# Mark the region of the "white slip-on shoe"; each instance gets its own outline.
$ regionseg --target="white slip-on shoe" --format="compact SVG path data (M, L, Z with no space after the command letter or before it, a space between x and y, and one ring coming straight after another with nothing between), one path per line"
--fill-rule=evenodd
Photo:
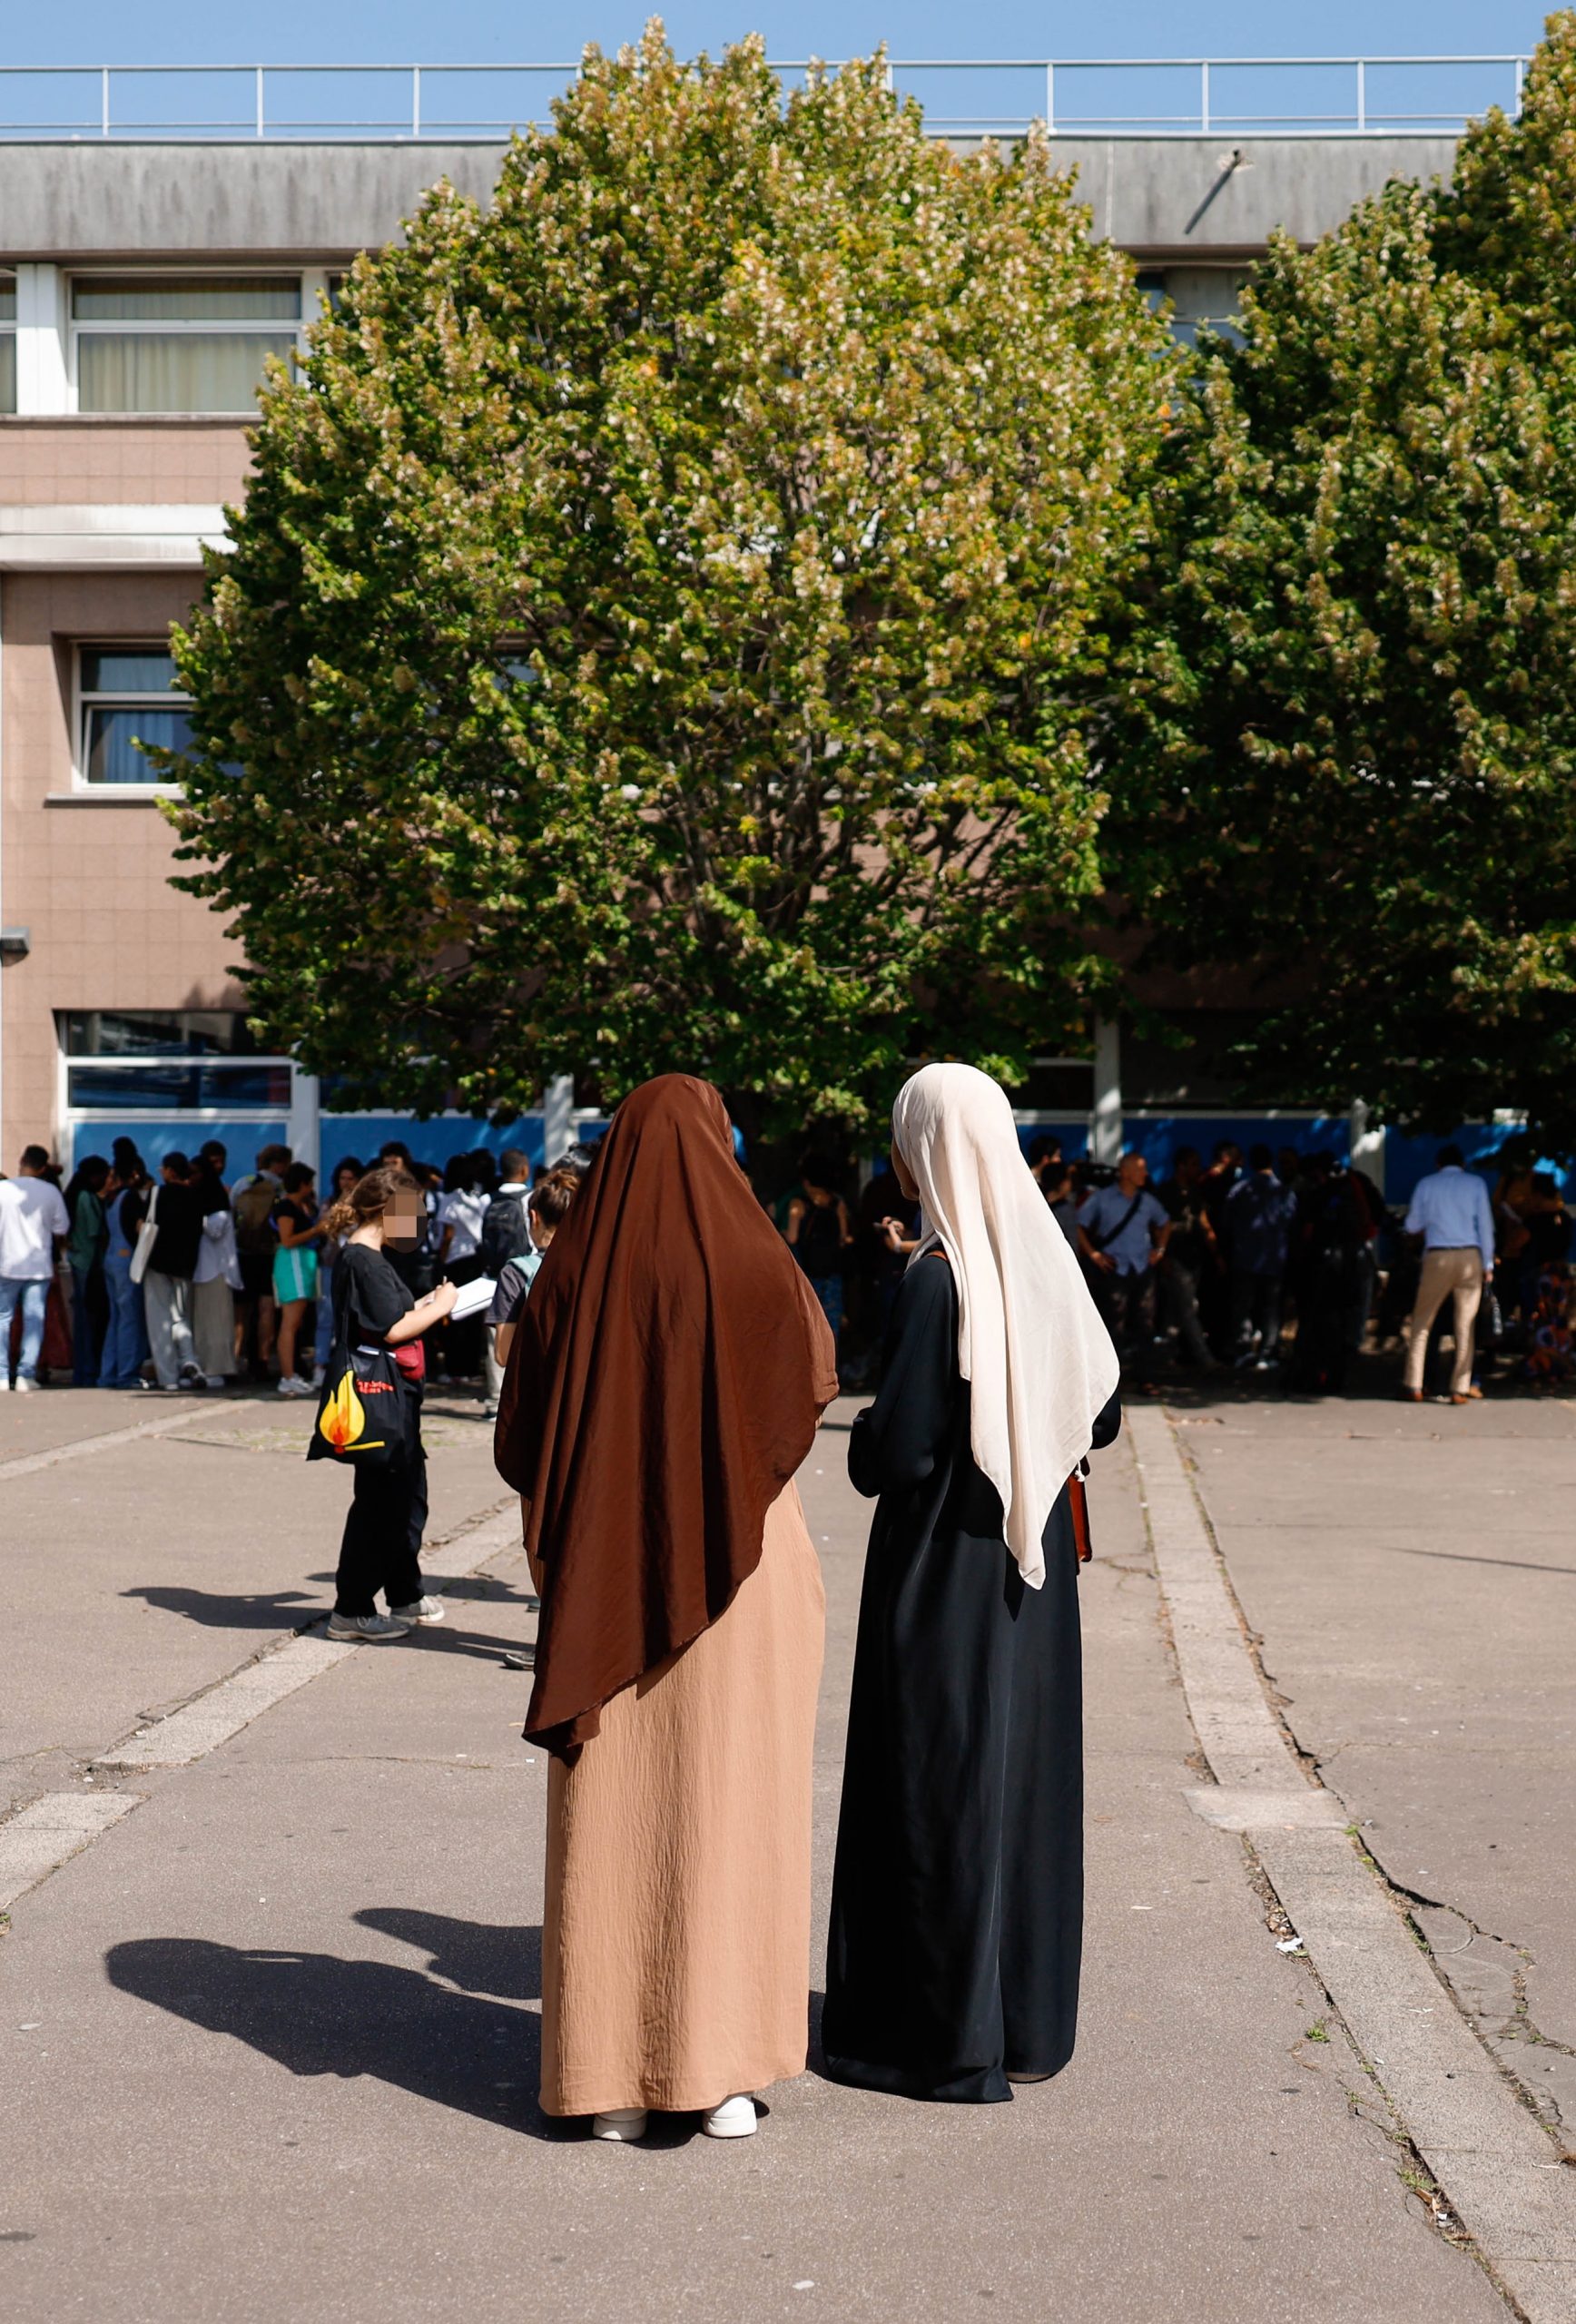
M596 2140L616 2142L634 2142L645 2137L648 2122L648 2111L643 2108L619 2108L596 2113L593 2120L591 2136Z
M407 1605L389 1607L389 1613L393 1619L409 1625L431 1626L441 1622L446 1619L446 1609L442 1600L426 1593L418 1600Z
M377 1613L365 1617L347 1617L335 1612L330 1619L326 1634L330 1640L343 1641L360 1640L380 1642L406 1637L410 1626L407 1621Z
M758 2118L754 2099L749 2094L738 2094L727 2098L702 2116L701 2129L705 2135L714 2138L740 2138L755 2134L758 2128Z

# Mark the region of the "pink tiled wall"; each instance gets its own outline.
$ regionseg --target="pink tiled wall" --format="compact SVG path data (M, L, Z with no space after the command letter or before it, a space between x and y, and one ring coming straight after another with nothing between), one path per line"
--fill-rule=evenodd
M233 420L127 421L98 417L41 419L0 418L0 505L80 504L96 502L211 504L238 501L243 495L250 458L244 428Z
M0 1154L8 1168L22 1142L56 1136L57 1049L53 1012L63 1008L236 1008L241 1000L228 970L237 948L223 937L222 919L198 900L171 889L174 836L154 803L50 805L49 795L72 790L71 645L79 638L163 638L171 621L186 614L196 592L196 575L17 573L0 576L0 906L5 924L29 927L31 953L0 970L0 1073L4 1098ZM103 478L38 497L208 500L236 494L233 465L222 483L186 470L152 488L113 493ZM0 457L8 449L6 430L0 430ZM5 483L0 498L19 497Z

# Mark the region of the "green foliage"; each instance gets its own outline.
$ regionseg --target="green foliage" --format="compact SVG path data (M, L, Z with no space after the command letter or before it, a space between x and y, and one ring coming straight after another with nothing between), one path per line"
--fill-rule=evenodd
M195 702L199 752L175 813L189 887L225 909L246 951L252 1007L274 1041L414 1106L524 1104L554 1070L590 1072L608 1098L661 1068L704 1070L770 1126L821 1112L858 1121L907 1055L939 1049L1011 1071L1071 1039L1107 968L1067 927L1096 889L1098 792L1085 743L1090 704L1108 682L1109 618L1138 537L1166 391L1165 337L1050 164L1044 142L962 160L924 137L917 109L891 96L880 57L783 96L754 39L714 64L677 64L655 25L635 52L587 59L550 133L515 142L490 211L435 189L399 248L360 261L295 382L277 375L264 394L254 481L176 658Z
M1245 302L1246 344L1209 351L1168 452L1155 545L1128 638L1104 765L1118 807L1107 833L1109 873L1172 964L1247 961L1273 1005L1244 1057L1256 1092L1343 1105L1357 1093L1381 1111L1435 1127L1521 1105L1558 1144L1576 1143L1576 16L1553 19L1516 124L1495 113L1464 138L1453 190L1394 183L1309 251L1277 240Z

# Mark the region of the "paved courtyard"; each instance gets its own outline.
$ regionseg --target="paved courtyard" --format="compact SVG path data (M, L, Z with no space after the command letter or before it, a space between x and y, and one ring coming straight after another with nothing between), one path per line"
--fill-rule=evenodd
M835 2088L811 2073L772 2092L759 2139L715 2145L676 2120L641 2148L598 2147L536 2112L544 1760L518 1739L529 1678L501 1659L533 1635L525 1573L477 1405L434 1399L431 1571L450 1598L449 1623L390 1649L331 1649L310 1626L327 1607L345 1479L300 1460L310 1415L263 1398L179 1405L84 1391L0 1406L0 1557L10 1645L0 1715L0 1886L13 1899L0 1955L0 2312L22 2324L214 2324L534 2315L561 2324L675 2318L1053 2319L1059 2324L1296 2318L1300 2324L1488 2324L1521 2310L1542 2324L1576 2303L1576 1945L1567 1915L1576 1827L1576 1565L1566 1510L1576 1410L1565 1403L1431 1407L1240 1403L1143 1413L1096 1472L1097 1560L1085 1574L1090 1897L1081 2046L1066 2075L998 2109L924 2108ZM850 1403L832 1412L800 1482L829 1585L829 1635L818 1764L818 1924L823 1925L866 1511L842 1476ZM1343 1949L1338 1898L1355 1880L1373 1935ZM1400 2112L1400 2093L1463 2092L1452 2122ZM1271 1876L1309 1902L1294 1922Z

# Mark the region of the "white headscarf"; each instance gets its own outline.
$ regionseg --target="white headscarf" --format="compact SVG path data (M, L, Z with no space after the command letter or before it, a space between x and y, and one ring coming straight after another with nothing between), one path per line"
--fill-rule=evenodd
M914 1261L939 1243L952 1265L960 1304L959 1361L971 1389L971 1448L976 1463L999 1492L1005 1512L1005 1541L1029 1587L1044 1581L1042 1535L1051 1509L1068 1477L1091 1446L1094 1420L1118 1384L1118 1359L1065 1236L1023 1157L1006 1092L987 1075L964 1064L926 1066L901 1088L892 1111L893 1141L918 1186L922 1207L921 1239Z

